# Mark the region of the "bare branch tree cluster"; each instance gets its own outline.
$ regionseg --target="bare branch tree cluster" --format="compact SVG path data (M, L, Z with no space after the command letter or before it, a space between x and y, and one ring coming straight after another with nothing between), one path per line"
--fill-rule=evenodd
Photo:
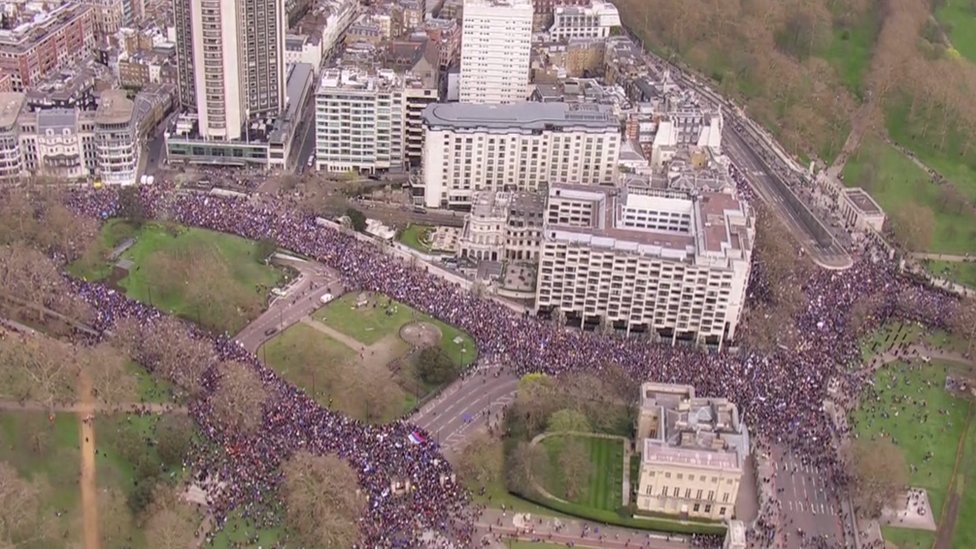
M256 371L251 367L236 360L218 364L219 375L216 389L211 399L214 413L221 423L238 431L251 432L259 426L262 418L264 405L268 397L267 390Z
M365 498L359 493L357 475L347 463L332 455L319 456L306 452L298 452L284 464L284 483L283 488L287 511L287 524L307 546L341 549L354 546L359 537L358 522L365 510Z
M171 317L162 317L146 324L132 318L120 320L115 326L113 344L123 350L152 372L156 373L191 395L198 394L202 389L202 375L207 369L216 364L217 359L212 344L205 339L195 337L188 326L182 322Z

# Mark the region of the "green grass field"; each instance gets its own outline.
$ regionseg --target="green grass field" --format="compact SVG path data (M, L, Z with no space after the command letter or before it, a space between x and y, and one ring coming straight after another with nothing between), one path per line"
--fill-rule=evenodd
M954 184L965 198L971 201L976 200L976 150L963 149L965 141L963 130L954 119L943 121L941 110L931 113L920 111L913 116L911 112L911 103L907 98L899 101L891 101L885 113L887 131L893 141L913 151L924 164L936 170ZM944 139L942 129L946 129Z
M54 544L37 543L24 545L26 549L50 549L81 543L80 479L79 428L76 417L72 414L57 414L52 423L46 414L39 412L4 412L0 417L0 460L11 464L24 479L43 483L47 486L42 497L42 511L46 517L63 513L54 523L58 533L64 543Z
M408 306L379 294L370 294L370 304L362 308L354 307L360 294L350 293L337 299L315 312L313 317L336 330L357 340L365 345L372 345L388 336L398 334L401 327L409 322L418 321L432 322L441 330L441 350L456 363L462 366L470 365L477 357L476 345L469 334ZM455 343L455 338L460 338L460 343Z
M944 386L947 371L956 371L956 366L935 361L923 367L912 367L903 363L895 363L878 371L874 379L874 386L881 400L863 399L860 407L853 415L856 433L861 437L879 436L882 432L900 447L908 464L918 468L910 474L911 486L926 488L932 508L933 517L937 522L941 520L956 459L956 449L967 427L969 402L946 392ZM963 507L973 504L971 496L961 502L955 535L960 539L970 539L971 525L964 519ZM976 470L959 468L963 477L962 486L970 485L976 475ZM908 547L912 547L913 539L926 539L917 535L898 532L894 536L903 538ZM962 463L972 463L974 446L970 440ZM930 453L932 457L927 461L923 458ZM920 419L927 413L927 422ZM968 547L954 543L953 546Z
M923 530L899 528L886 526L881 529L884 540L893 543L900 549L931 549L935 541L935 533Z
M430 226L424 225L410 224L399 236L399 241L405 245L416 250L426 253L431 251L430 246L425 241L429 233L434 229Z
M896 149L875 138L866 137L859 151L848 160L843 172L846 185L864 187L878 202L890 217L906 205L914 202L932 211L935 222L933 229L933 237L926 251L949 253L963 253L976 250L976 217L965 212L959 213L944 211L940 204L940 188L929 181L928 175Z
M568 437L556 435L546 438L541 443L548 452L550 462L545 475L538 479L547 490L557 497L596 509L615 511L622 506L623 456L623 445L622 441L591 437L578 437L583 441L591 461L590 477L583 484L578 498L571 499L566 495L565 478L559 463L560 454Z
M976 262L927 261L926 266L928 271L937 276L943 278L974 288L976 288Z
M263 528L257 529L248 526L245 520L238 511L234 511L228 518L223 529L215 535L209 547L216 549L233 549L239 547L277 547L279 543L286 539L286 533L283 526L272 528Z
M828 63L834 67L845 86L854 94L859 97L863 94L864 78L869 70L874 43L878 32L877 20L873 17L864 17L854 25L849 28L835 28L829 46L823 56Z
M201 229L170 226L149 222L136 231L124 221L112 220L104 225L98 242L94 242L84 258L69 269L73 274L92 280L101 280L110 276L113 267L105 262L113 247L130 236L137 240L121 257L133 261L134 267L118 284L131 297L198 323L214 331L236 333L265 308L267 291L284 280L283 271L258 261L258 243L235 236Z
M948 34L953 47L964 57L971 62L976 62L976 11L969 0L946 0L936 12L936 17L944 26L948 24Z
M341 392L346 376L353 375L357 353L345 345L307 325L299 323L288 328L263 345L257 354L289 382L303 389L320 404L328 406L331 400L334 406L338 398L340 410L344 401Z

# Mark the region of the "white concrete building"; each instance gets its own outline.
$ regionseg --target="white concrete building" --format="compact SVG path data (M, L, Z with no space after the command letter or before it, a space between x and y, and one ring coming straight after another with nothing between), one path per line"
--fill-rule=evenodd
M181 101L185 107L196 111L199 136L208 139L228 141L241 139L245 125L251 118L264 114L277 115L285 108L285 40L286 26L283 0L174 0L174 14L177 43L178 70Z
M481 191L474 195L471 212L465 217L465 223L458 241L458 255L478 261L534 261L538 259L543 225L544 197L537 193Z
M641 457L636 506L639 510L673 515L683 519L692 518L727 520L732 517L750 446L749 431L739 417L737 406L725 398L696 397L694 387L680 384L642 383L636 437Z
M588 5L579 6L567 5L557 5L553 11L553 22L547 31L551 40L566 40L576 38L609 38L612 29L621 27L621 21L617 8L611 3L598 0L594 0Z
M542 103L518 103L506 105L483 105L460 103L442 103L429 106L424 112L425 140L422 184L424 188L425 204L429 207L465 207L470 204L472 193L481 190L509 190L532 191L553 183L566 182L588 185L611 185L615 182L616 163L621 138L619 122L607 106L592 104Z
M653 169L659 169L674 157L678 151L686 149L690 144L703 149L707 149L715 155L721 155L723 118L720 110L689 109L667 113L665 119L658 123L651 147L651 159L650 164Z
M371 72L357 68L341 69L333 68L324 70L315 100L316 148L316 169L334 172L353 170L369 173L403 167L405 160L404 146L406 114L403 78L390 69Z
M286 65L297 63L306 63L312 66L317 75L322 62L322 46L320 42L320 38L316 36L305 35L287 34L285 42L285 59Z
M754 219L747 205L729 192L702 191L694 192L633 186L616 189L557 184L549 187L536 298L537 311L543 315L560 314L570 324L654 335L662 338L716 344L733 339L745 299L754 234Z
M130 184L135 182L140 148L133 102L117 89L101 92L96 110L60 108L45 109L32 112L27 108L24 93L0 93L0 182L11 182L21 177L32 175L48 176L62 180L97 180L109 184Z
M460 101L468 103L510 103L524 101L529 97L530 61L533 15L533 6L531 0L466 0L463 9L462 37L461 46Z

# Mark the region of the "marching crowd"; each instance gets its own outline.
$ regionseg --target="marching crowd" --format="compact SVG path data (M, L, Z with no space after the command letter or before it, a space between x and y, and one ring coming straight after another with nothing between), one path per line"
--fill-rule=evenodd
M559 328L474 294L386 254L381 248L321 224L284 202L173 192L159 186L139 190L149 217L158 217L254 239L271 238L282 247L312 257L341 272L344 287L384 293L469 332L475 338L482 358L504 361L520 373L539 372L554 374L614 364L624 368L634 379L692 384L700 394L724 396L737 403L753 433L790 446L843 481L843 472L836 464L829 440L833 433L821 409L828 381L860 355L859 347L848 329L850 308L861 295L882 295L876 321L895 313L942 327L956 301L899 277L891 263L863 253L852 268L843 272L817 271L809 279L795 281L809 298L807 308L797 317L798 346L769 353L709 353L686 347L666 347L646 341ZM279 465L292 451L335 452L354 466L370 503L361 526L366 546L412 547L421 536L437 532L447 538L464 540L472 533L464 490L456 483L436 444L427 438L416 444L415 428L402 422L381 426L367 425L323 408L256 360L228 336L214 341L221 358L246 361L260 372L272 395L259 433L246 436L221 426L205 408L205 399L199 399L191 412L206 434L225 449L219 456L200 456L195 466L221 481L222 490L213 497L218 517L237 507L259 517L261 496L280 483ZM109 328L119 317L136 316L150 323L158 312L99 285L77 283L80 294L98 309L99 329ZM76 191L69 203L79 213L104 218L118 214L117 193L111 189ZM753 277L749 299L762 299L767 290L761 277Z

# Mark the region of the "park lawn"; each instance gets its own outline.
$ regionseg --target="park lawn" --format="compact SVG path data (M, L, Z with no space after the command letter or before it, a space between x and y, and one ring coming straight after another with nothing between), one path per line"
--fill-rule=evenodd
M968 0L947 0L941 3L941 7L936 10L936 17L944 25L948 24L947 34L953 47L964 57L970 61L976 63L976 14L974 14L972 3Z
M844 85L857 96L862 98L864 78L869 68L878 31L877 19L871 14L862 18L849 28L835 28L829 46L822 56L834 68Z
M172 386L169 382L152 375L136 362L130 361L128 364L127 369L130 373L137 381L137 388L139 401L146 403L168 403L173 402L173 395Z
M119 449L119 441L127 435L126 431L135 433L142 442L149 438L154 438L154 428L159 420L159 415L112 414L96 416L95 425L96 448L98 453L96 457L97 469L97 481L100 486L110 486L121 487L127 496L132 492L136 476L136 465L123 456ZM162 464L154 446L147 443L144 448L146 453L154 462Z
M424 253L428 253L432 250L427 242L428 235L433 229L433 227L425 225L412 224L400 233L399 238L400 242L409 247Z
M111 274L113 265L108 261L109 257L113 250L127 239L135 235L138 229L134 224L123 219L115 218L105 222L101 228L98 237L90 243L80 258L68 266L67 271L73 276L90 281L99 281L108 278Z
M284 527L280 526L273 528L259 528L249 527L239 510L235 510L228 517L222 530L215 535L208 547L216 549L232 549L238 547L276 547L288 538ZM257 542L253 541L256 534Z
M881 529L884 540L894 544L899 549L931 549L935 541L935 532L923 530L893 527L894 526L883 526Z
M515 541L510 541L504 546L510 549L538 549L567 547L564 545L541 542Z
M23 478L30 480L40 480L50 488L43 493L43 513L48 516L64 513L55 523L59 531L63 533L62 543L52 544L35 543L22 546L26 549L46 549L73 545L70 540L81 542L80 472L79 427L78 420L74 414L56 414L53 423L45 412L32 412L7 411L0 415L0 460L11 464ZM38 443L43 445L37 452ZM42 437L35 437L39 433L43 433Z
M355 308L360 293L352 292L340 297L316 311L312 316L317 320L344 334L349 336L366 345L372 345L389 335L397 335L402 326L413 321L431 322L441 330L441 350L458 365L467 366L473 363L477 357L476 345L472 337L462 330L441 321L381 294L369 293L370 304L362 308ZM460 338L459 342L455 344L455 338Z
M931 113L920 111L913 116L911 112L911 99L904 97L897 100L891 101L885 113L887 131L893 141L913 151L924 164L936 170L957 186L963 196L970 201L976 200L976 150L965 149L964 131L953 118L943 122L941 110ZM943 143L942 128L946 134Z
M940 206L940 187L931 182L927 174L895 148L874 137L865 137L857 153L851 156L843 170L844 182L850 186L864 187L881 206L889 217L894 217L896 213L910 203L916 203L932 212L934 220L933 237L924 251L947 253L963 253L976 250L976 217L966 212L958 213L943 210Z
M508 491L505 484L506 473L505 468L504 444L499 440L490 446L490 465L492 472L489 482L484 486L486 492L481 494L481 485L474 482L467 482L466 485L474 502L493 508L501 509L503 505L508 511L566 518L571 518L571 516L553 510L520 497Z
M972 288L976 288L976 262L972 261L968 262L940 261L929 260L925 262L926 269L934 275Z
M284 280L283 272L258 260L258 246L256 242L235 236L202 229L177 227L175 231L170 227L155 223L146 223L135 235L136 243L121 256L134 262L135 267L118 283L131 298L151 304L161 309L194 321L206 328L219 332L236 333L265 309L267 291ZM199 268L213 268L214 279L209 280L199 270L185 276L178 273L185 269L193 270ZM182 280L173 280L174 274L158 265L166 265L176 270Z
M299 323L286 329L264 344L258 351L258 355L287 381L303 389L306 393L320 404L342 410L343 401L341 389L347 376L354 375L357 352L335 339L305 324ZM337 399L340 405L334 406Z
M951 547L965 549L976 547L976 528L971 519L976 516L976 421L971 413L967 431L963 454L957 469L956 484L954 488L959 497L955 527L953 533Z
M592 465L589 478L581 487L579 496L574 499L567 497L564 477L559 462L559 457L567 438L574 435L557 435L548 437L541 442L549 456L549 466L544 475L538 479L549 492L558 497L579 504L596 509L615 511L622 506L623 458L623 444L620 440L591 437L580 437L588 451Z
M917 323L905 322L893 322L885 325L863 339L861 345L863 361L867 363L874 354L880 354L900 343L905 342L910 344L924 341L933 346L961 354L968 352L969 345L965 340L955 337L943 330L939 329L924 328Z
M966 429L968 402L964 399L955 397L944 390L946 370L952 371L953 366L939 361L918 368L902 363L893 363L877 371L873 385L881 398L880 402L864 398L859 408L853 415L855 422L855 432L861 437L877 436L883 431L902 450L907 464L916 466L917 470L909 475L912 486L927 489L934 520L940 521L956 458L955 450ZM929 412L928 423L922 423L917 414ZM927 462L923 458L930 451L933 457ZM904 399L904 404L895 404L893 399ZM911 404L908 399L928 405ZM882 417L880 412L888 412L888 417ZM947 410L948 414L939 414L939 410Z

